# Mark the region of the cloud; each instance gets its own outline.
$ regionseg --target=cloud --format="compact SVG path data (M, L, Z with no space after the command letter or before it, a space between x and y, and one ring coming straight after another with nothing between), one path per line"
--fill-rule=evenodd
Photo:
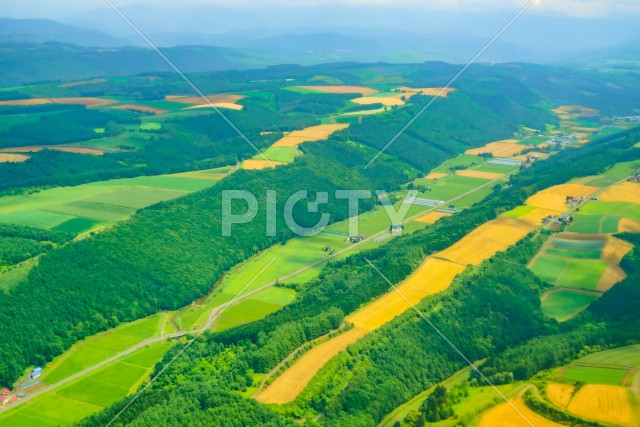
M182 0L178 3L174 0L112 0L117 6L124 6L138 4L148 4L157 7L175 8L179 3L179 7L198 6L224 6L234 8L260 9L297 8L301 9L328 6L358 6L374 8L404 8L422 10L439 10L455 12L470 12L485 13L504 11L515 11L524 6L529 0ZM529 13L538 13L577 17L606 17L627 16L631 14L640 14L640 0L536 0ZM12 0L0 0L0 9L8 16L20 15L24 17L30 16L55 17L68 15L78 11L107 7L105 0L68 0L54 3L49 0L27 0L19 2Z

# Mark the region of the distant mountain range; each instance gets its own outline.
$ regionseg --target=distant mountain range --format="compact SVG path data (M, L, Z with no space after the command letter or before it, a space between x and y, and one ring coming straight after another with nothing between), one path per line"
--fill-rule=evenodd
M16 19L0 18L0 43L41 43L54 42L79 45L81 46L108 47L124 46L132 44L129 40L112 36L103 32L64 24L49 20L33 19Z
M487 42L484 37L445 33L431 34L417 34L406 31L377 28L357 29L345 27L322 31L297 27L293 28L238 30L213 35L194 32L149 32L149 36L183 72L194 72L257 68L284 63L306 65L334 62L379 62L410 63L430 61L442 61L452 63L466 63ZM165 62L138 37L117 37L103 32L45 20L19 20L0 18L0 66L4 70L0 77L0 85L6 86L45 81L66 81L97 77L109 77L154 72L171 71ZM479 59L486 62L502 62L571 63L595 66L599 64L633 64L640 59L640 44L631 42L613 47L579 50L561 53L525 47L499 40Z

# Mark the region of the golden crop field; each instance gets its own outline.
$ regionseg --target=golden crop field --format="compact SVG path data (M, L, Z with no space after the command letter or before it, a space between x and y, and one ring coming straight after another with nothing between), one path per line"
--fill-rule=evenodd
M255 159L251 159L249 160L245 160L242 164L242 169L249 170L260 170L272 168L272 166L279 166L285 164L284 162L272 161L261 160Z
M567 210L566 198L569 196L574 197L587 197L599 190L597 187L577 184L563 184L543 190L530 197L526 202L527 205L551 210L561 213Z
M83 147L65 146L49 146L40 145L36 146L31 146L15 147L0 149L0 153L12 152L23 153L31 153L40 151L45 149L50 150L60 151L74 153L96 155L101 155L105 153L105 151L100 149L94 148Z
M446 98L452 92L457 90L453 88L437 88L439 87L431 88L418 88L402 87L397 89L409 93L414 93L418 94L419 93L426 96L438 96Z
M534 226L538 226L542 225L543 219L551 215L557 215L558 212L552 210L540 208L535 208L527 213L517 218L517 219L526 223Z
M31 157L27 156L18 154L7 154L4 153L0 154L0 163L18 163L23 162L29 159Z
M612 236L607 236L606 242L603 248L601 258L605 261L612 263L619 264L626 254L633 248L633 244L623 240L616 238Z
M492 142L482 147L467 150L465 154L478 155L484 153L490 153L496 157L511 157L524 151L525 149L532 148L533 146L521 144L518 143L519 141L515 139L507 139L509 140L504 140Z
M185 110L211 108L216 107L214 108L219 108L235 110L240 111L238 110L243 110L244 106L239 104L231 103L215 102L217 103L212 103L211 105L202 103L204 104L195 105L185 108Z
M425 179L434 180L444 178L448 176L448 174L444 173L434 172L432 172L425 176Z
M492 408L483 415L479 423L479 427L531 427L531 423L536 427L562 427L562 425L554 422L543 417L535 412L531 411L520 399L513 399L512 402L519 412L516 411L510 404L506 402ZM525 420L521 414L527 418Z
M441 218L450 216L453 215L448 213L442 212L433 211L425 214L416 219L417 222L427 223L428 224L432 224L434 223Z
M606 190L599 196L600 200L607 202L620 202L640 204L640 183L628 182L624 182Z
M206 95L207 103L201 96L191 96L169 95L164 98L167 100L173 102L181 103L185 104L202 105L207 105L210 103L214 104L219 103L229 103L233 104L246 97L241 95L227 94L217 94L213 95Z
M619 223L618 226L618 232L623 232L640 233L640 222L626 218L622 218Z
M116 101L106 99L87 97L75 97L71 98L37 98L17 100L0 101L0 106L28 106L50 104L80 105L84 105L89 108L94 107L100 107L116 103Z
M555 383L550 383L547 388L547 394L550 400L557 406L565 410L571 399L574 388L573 386L567 384Z
M350 125L347 124L327 124L323 125L314 126L291 132L273 144L273 146L295 147L305 142L309 142L327 139L334 132L345 129Z
M498 252L506 249L523 238L537 227L511 218L499 218L481 225L452 246L437 254L436 256L464 265L472 264L476 265L481 263L494 255Z
M381 97L375 97L371 96L367 97L356 98L350 101L357 104L362 105L381 104L385 106L400 106L405 104L405 100L399 99L403 96L407 97L407 94L398 94L397 96Z
M501 178L503 174L491 172L478 171L476 170L470 169L468 170L459 170L455 173L459 176L484 179L493 180Z
M367 332L365 330L354 328L313 348L306 353L266 388L254 396L258 401L265 403L270 403L281 404L293 401L304 388L310 382L313 377L325 364L330 359L364 336Z
M163 114L169 112L166 110L145 106L136 105L130 104L120 105L111 108L120 110L137 112L146 113L159 114Z
M106 79L102 78L97 78L90 80L73 82L60 85L59 87L62 88L69 88L78 86L96 84L106 82Z
M594 116L598 114L598 110L590 108L577 105L567 105L551 110L555 113L563 120L568 120L578 118L583 118L590 117ZM571 123L572 126L580 126L575 123Z
M590 384L584 386L574 397L567 408L570 412L582 418L607 423L621 425L626 425L631 423L631 407L627 395L627 390L619 386L605 385L596 385Z
M399 315L411 308L411 304L416 305L426 297L441 292L450 286L456 276L463 271L465 267L454 263L436 258L429 257L410 277L397 287L398 291L392 289L386 294L372 303L357 311L346 318L347 322L352 323L358 328L370 331L374 330L389 322Z
M353 94L358 93L364 96L372 95L378 93L379 90L367 87L357 86L350 86L346 85L344 86L295 86L295 88L299 88L304 89L311 90L324 93L341 94Z
M607 291L616 284L625 279L627 276L623 269L619 265L610 264L605 270L597 285L597 290L603 292Z

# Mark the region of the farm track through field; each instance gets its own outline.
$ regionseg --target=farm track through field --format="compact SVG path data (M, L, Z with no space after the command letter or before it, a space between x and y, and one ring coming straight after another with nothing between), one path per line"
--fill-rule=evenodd
M5 406L0 407L0 413L11 408L15 408L32 399L55 389L59 388L131 354L152 344L171 339L177 339L189 335L196 335L210 328L217 316L226 308L226 303L212 309L205 324L201 327L194 330L177 332L146 340L139 343L113 356L55 383L50 384L34 393L30 394L16 402L9 407ZM363 240L304 267L292 273L288 274L240 296L234 301L234 305L264 290L298 275L334 259L387 233L387 228L371 235ZM493 180L453 198L445 203L449 204L478 191L516 173L517 169L504 175L497 179ZM435 211L440 207L434 207L428 210L423 211L403 221L410 222L429 212ZM178 327L172 318L173 327Z

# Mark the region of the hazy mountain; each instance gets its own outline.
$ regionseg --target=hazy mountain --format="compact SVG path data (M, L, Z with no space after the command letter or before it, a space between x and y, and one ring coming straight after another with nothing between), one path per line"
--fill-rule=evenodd
M111 48L95 48L54 43L43 44L0 44L0 69L4 70L0 75L0 86L9 86L42 81L69 81L99 77L127 76L143 73L172 71L156 52L150 49L135 47ZM268 64L245 55L233 49L211 47L184 46L162 49L166 56L174 62L176 66L184 72L197 72L223 70L259 68Z
M59 23L54 21L38 19L16 19L0 18L0 43L38 43L53 42L73 44L82 46L111 47L130 45L132 43L125 39L112 36L103 32Z

